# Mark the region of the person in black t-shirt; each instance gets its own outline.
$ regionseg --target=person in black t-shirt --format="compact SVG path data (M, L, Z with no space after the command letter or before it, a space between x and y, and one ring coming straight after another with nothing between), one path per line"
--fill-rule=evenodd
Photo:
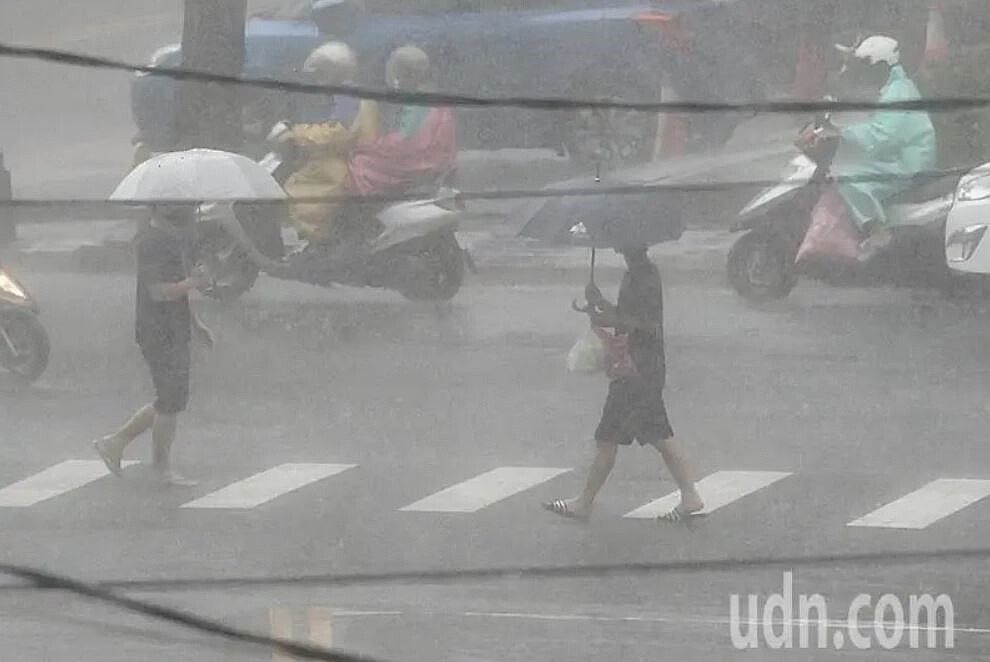
M634 369L612 378L602 416L595 435L597 450L584 490L576 498L555 500L544 504L545 509L562 516L585 520L590 516L595 498L613 468L619 446L629 446L635 439L641 445L651 445L658 450L680 489L681 499L677 507L658 518L664 521L677 521L704 511L704 504L689 473L686 456L675 444L663 397L666 375L663 329L663 301L661 275L643 245L618 249L627 261L627 271L622 281L616 305L609 303L595 284L589 284L585 293L592 325L605 329L614 329L617 335L626 337L629 358Z
M193 332L209 346L213 346L213 334L190 310L188 293L209 283L208 273L202 266L188 270L184 240L195 219L195 209L188 206L170 205L154 209L151 221L140 233L137 242L137 280L135 337L149 368L156 393L156 402L143 407L117 432L94 442L94 447L112 473L121 476L121 458L126 447L148 429L152 429L153 467L157 476L169 484L190 486L196 484L173 473L169 455L175 436L178 416L187 407L189 392L190 344Z

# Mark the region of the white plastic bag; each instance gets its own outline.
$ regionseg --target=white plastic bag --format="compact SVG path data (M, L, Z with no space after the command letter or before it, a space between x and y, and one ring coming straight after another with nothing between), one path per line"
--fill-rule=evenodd
M567 367L570 372L585 373L596 373L605 370L605 351L602 342L590 326L588 326L569 352L567 358Z

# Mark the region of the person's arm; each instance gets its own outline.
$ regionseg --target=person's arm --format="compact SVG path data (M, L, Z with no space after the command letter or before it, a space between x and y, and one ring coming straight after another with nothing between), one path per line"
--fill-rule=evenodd
M660 322L659 318L660 312L658 305L654 312L650 304L631 311L627 310L620 311L618 307L605 300L600 294L597 298L594 291L590 290L586 293L592 295L588 299L591 306L591 318L594 325L603 328L621 328L627 331L651 331L657 328ZM652 291L652 287L645 287L640 285L641 292L635 293L630 297L633 301L651 302L657 299L656 293Z
M370 100L364 100L363 99L354 129L358 143L370 142L378 138L381 134L380 127L381 122L378 104Z
M634 330L643 331L653 331L657 326L659 321L649 319L636 315L625 313L621 315L616 307L610 307L612 308L600 311L596 310L590 313L593 325L602 328L621 328L630 331Z
M137 263L139 274L139 282L146 283L148 293L152 300L160 302L177 300L187 296L190 291L208 285L210 281L209 275L204 265L197 266L189 276L185 275L181 250L178 242L152 237L147 237L139 240L137 248Z
M204 266L198 265L188 277L178 282L163 282L153 283L148 286L149 292L153 300L158 302L178 300L186 296L192 291L208 284L209 280L208 272Z
M868 155L873 156L877 154L886 152L900 144L903 139L902 131L906 114L912 111L888 110L874 112L868 121L848 127L840 131L840 135L843 140L856 146ZM888 103L913 100L914 96L908 94L894 82L891 88L881 99L881 103Z

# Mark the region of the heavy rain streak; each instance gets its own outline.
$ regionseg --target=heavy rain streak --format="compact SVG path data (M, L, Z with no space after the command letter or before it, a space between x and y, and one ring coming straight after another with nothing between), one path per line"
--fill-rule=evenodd
M0 0L0 662L266 661L535 662L888 659L982 659L989 656L990 427L990 4L978 0Z

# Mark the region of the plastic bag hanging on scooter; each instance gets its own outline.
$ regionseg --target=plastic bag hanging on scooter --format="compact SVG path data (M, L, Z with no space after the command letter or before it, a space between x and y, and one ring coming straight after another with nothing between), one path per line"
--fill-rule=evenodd
M844 201L835 184L831 183L823 188L822 195L812 211L811 220L809 227L795 257L796 265L810 260L821 261L857 261L859 254L859 247L862 240L859 232L851 220Z

